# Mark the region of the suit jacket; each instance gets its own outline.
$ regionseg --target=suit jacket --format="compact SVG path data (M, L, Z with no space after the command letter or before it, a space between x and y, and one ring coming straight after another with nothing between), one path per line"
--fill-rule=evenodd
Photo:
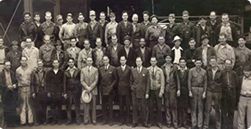
M42 69L43 76L41 80L40 80L39 76L39 72L37 68L36 70L33 71L31 75L31 92L37 94L39 92L39 88L42 87L46 88L45 87L46 72L43 70Z
M131 68L128 66L126 66L124 71L123 71L121 66L120 66L116 68L116 71L118 79L118 94L121 95L131 95L130 90L130 81L127 80L130 80L131 72Z
M195 25L193 32L194 30L193 35L193 36L196 41L196 47L202 46L201 45L201 36L205 34L207 34L210 38L211 36L211 32L212 30L210 26L205 25L205 30L202 29L201 25L197 25L196 27ZM214 44L211 44L213 42L211 41L210 41L210 45L212 45Z
M124 21L120 21L122 22L119 22L116 30L116 34L118 39L118 43L122 44L123 45L124 45L123 40L124 42L124 37L127 35L131 37L131 41L132 43L133 35L133 27L131 22L127 21L127 25L125 28Z
M63 78L64 84L64 93L67 93L67 91L76 91L80 90L81 86L80 79L80 70L76 68L75 69L75 70L73 74L73 75L72 77L68 68L64 73L64 80Z
M101 38L102 42L102 46L106 46L105 39L105 31L107 23L108 25L108 20L107 22L106 20L103 26L101 25L101 21L98 22L100 23L102 30L102 40Z
M233 40L233 44L229 44L233 47L237 47L238 45L236 41L237 41L238 36L236 27L231 23L230 22L230 26ZM214 32L215 30L215 40L217 41L216 45L218 42L219 36L222 25L223 24L219 24L215 29Z
M136 26L135 32L133 29L133 38L136 39L140 39L141 38L140 31L140 27L141 27L140 23L136 23L135 27ZM132 25L133 27L133 22Z
M145 95L148 94L149 94L150 86L150 75L148 70L147 69L147 68L142 67L140 74L137 70L137 68L133 68L131 71L130 83L131 85L132 92L136 94L136 98L145 98Z
M164 94L165 81L164 74L161 68L160 68L156 66L155 67L154 74L153 71L153 67L151 66L147 69L149 70L150 82L151 82L150 85L150 89L153 90L160 90L160 93L163 94ZM154 77L155 79L152 78Z
M28 23L23 22L20 26L19 31L20 29L20 41L25 41L26 39L26 37L30 36L32 40L32 41L36 42L37 36L38 36L37 33L37 28L34 22L31 22L27 24Z
M216 53L214 48L208 45L207 54L207 62L206 66L209 66L209 63L212 56L216 56ZM193 58L194 56L194 59L200 59L198 58L202 59L202 55L203 47L201 46L199 47L195 50L194 54ZM206 64L203 64L203 69L205 65Z
M93 95L97 95L98 93L97 85L98 81L99 73L97 68L92 66L90 71L89 69L88 71L89 67L87 66L81 69L81 78L80 78L82 86L83 86L82 90L86 90L88 86L90 89L91 87L91 92Z
M109 68L107 69L105 69L105 66L103 66L100 68L99 69L99 76L100 84L101 94L104 95L110 95L110 94L113 90L113 89L115 86L117 82L116 68L110 65L109 64Z
M5 98L6 100L9 96L8 95L9 92L11 92L13 91L7 88L8 86L6 84L6 80L5 71L4 73L5 69L3 69L0 73L0 92L2 97L2 101L4 101ZM17 80L14 72L12 71L10 71L10 73L12 84L16 84L17 82ZM16 91L17 91L17 89L13 89Z
M165 78L165 92L169 92L169 90L175 90L173 89L178 90L180 89L180 85L179 78L177 72L177 67L173 65L170 67L170 71L168 77L169 75L169 82L167 79L166 65L165 64L160 68L163 70Z
M144 56L142 53L140 48L136 49L135 52L135 57L141 57L143 62L142 66L145 67L149 67L150 65L150 59L152 55L151 49L147 47L145 47L145 49Z
M223 79L221 69L220 71L219 67L215 74L215 76L213 79L213 75L212 68L208 68L206 72L207 74L207 84L206 91L213 92L211 93L217 92L221 92L222 88L222 83L221 83Z
M133 66L134 68L136 66L135 61L135 52L133 48L131 47L130 46L129 51L128 56L127 56L125 48L123 46L122 50L121 48L118 54L119 54L119 61L121 56L125 56L125 57L127 60L126 64L131 67Z
M103 61L102 60L98 62L97 61L97 56L96 52L98 51L97 48L94 48L92 51L92 53L93 63L95 67L99 67L103 66ZM106 48L104 47L103 47L101 49L103 53L104 56L106 52Z
M214 47L218 42L217 40L216 42L215 32L215 28L222 22L220 20L216 20L215 24L213 25L209 19L206 24L208 24L206 25L212 28L211 35L210 39L211 45L212 46Z
M46 75L46 81L45 85L46 91L48 93L54 92L52 93L63 93L64 87L63 85L64 71L63 71L59 69L59 70L56 75L53 70L48 71Z
M188 78L189 70L187 67L182 75L182 73L180 69L178 69L177 73L178 79L179 77L180 89L183 90L188 91Z
M105 55L108 56L109 60L110 58L110 63L111 65L116 67L120 66L119 56L119 52L122 51L123 47L123 45L119 44L117 46L116 54L117 52L116 56L118 57L118 60L115 60L113 57L112 51L113 47L114 46L108 46L108 49L107 47Z
M103 39L102 27L99 22L96 22L95 27L94 25L93 30L89 22L88 26L87 24L87 34L90 41L95 41L97 37L101 37L99 38Z
M60 69L65 70L67 66L67 63L66 63L68 60L68 55L63 51L64 50L60 51L59 56L57 55L57 51L55 48L52 52L51 58L53 59L51 60L58 59L59 61L59 63Z

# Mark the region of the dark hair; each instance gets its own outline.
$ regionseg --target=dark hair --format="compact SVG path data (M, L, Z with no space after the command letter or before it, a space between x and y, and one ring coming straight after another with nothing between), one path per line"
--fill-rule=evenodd
M125 12L126 13L128 14L128 13L125 9L122 13L122 16Z
M225 59L224 63L225 62L228 60L232 63L231 64L234 62L230 59Z
M201 61L202 63L202 58L197 58L196 57L195 62L197 61Z
M222 36L224 36L226 38L227 37L225 33L221 33L220 32L219 37Z
M172 54L165 54L164 56L164 60L168 55L170 58L173 58Z
M137 58L136 56L136 61L139 57L140 58L142 62L142 59L139 55Z
M186 63L186 59L183 57L182 56L179 60L179 61L184 60Z
M31 15L31 13L29 12L24 12L23 15L24 16L28 14L30 17Z
M143 11L142 15L143 14L144 15L145 14L149 15L149 12L147 11Z
M188 42L192 41L193 39L196 43L196 40L193 38L190 38Z
M241 38L245 40L246 42L246 37L242 35L241 35L236 39L239 40Z
M223 13L222 16L223 16L227 15L228 17L228 13Z
M243 71L251 71L251 69L249 65L245 65Z
M210 61L213 59L217 60L217 57L215 56L211 56Z
M69 57L68 59L68 63L70 60L73 60L74 63L75 59L73 57Z
M150 59L155 58L157 62L157 58L154 56L153 56L149 59L152 60Z
M35 12L34 15L34 16L39 15L40 17L40 13L39 12Z
M105 12L103 11L101 11L100 14L105 14Z

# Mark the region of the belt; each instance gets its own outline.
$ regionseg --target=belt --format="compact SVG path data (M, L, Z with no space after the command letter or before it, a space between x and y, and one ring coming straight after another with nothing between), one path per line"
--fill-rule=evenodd
M243 95L241 94L242 97L246 97L251 98L251 95Z
M20 88L31 87L29 86L17 86Z
M0 65L4 65L4 63L0 63Z

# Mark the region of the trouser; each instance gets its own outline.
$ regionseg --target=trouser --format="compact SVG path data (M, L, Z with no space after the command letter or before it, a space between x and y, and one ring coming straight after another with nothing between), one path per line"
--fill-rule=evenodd
M119 103L120 113L120 122L123 123L124 123L126 119L126 123L129 124L130 108L130 96L128 95L120 95L119 97L120 105Z
M175 128L176 126L177 128L177 102L176 93L176 89L173 89L169 90L169 92L166 92L164 96L165 96L165 110L166 120L166 124L170 125L171 123L171 119Z
M184 127L187 123L187 108L178 108L178 113L179 125L182 125L183 123Z
M25 124L26 122L26 113L28 110L28 123L31 123L29 124L33 123L33 114L32 101L30 87L19 87L19 94L21 101L20 107L21 111L20 116L20 120L21 124Z
M216 114L215 123L215 128L217 129L221 129L221 100L222 96L221 92L211 93L213 92L208 91L207 94L205 106L205 110L204 114L205 118L204 119L204 127L202 128L207 129L209 128L209 122L210 114L212 106L212 101L214 101L214 105Z
M34 111L35 111L34 115L35 119L35 122L39 123L43 121L46 121L47 119L46 115L46 111L47 105L46 106L47 101L47 97L44 87L39 87L39 90L37 94L36 95L35 99L33 99L34 107Z
M154 123L154 120L157 120L156 121L157 124L161 124L162 122L162 98L159 97L160 89L158 90L150 90L149 96L150 102L150 123ZM156 109L157 115L155 119L154 119L154 108L156 104Z
M199 127L197 128L202 128L203 120L203 114L204 106L204 102L202 98L203 91L203 87L192 87L192 92L193 96L191 100L191 114L192 122L192 126L194 129L197 125Z
M102 95L102 109L103 117L103 121L106 121L113 122L113 106L114 92L113 95ZM107 114L108 116L108 108L109 110L109 118L108 118Z
M136 92L134 91L132 91L132 96L133 112L133 124L137 124L138 122L138 112L140 107L140 112L143 123L146 124L147 122L147 118L148 120L146 111L147 103L146 105L147 101L145 98L137 98L136 96Z
M4 125L4 113L3 106L4 108L2 101L0 104L0 127L3 127Z
M233 125L234 113L234 109L232 109L226 108L226 109L222 107L222 129L233 129Z
M60 92L53 92L55 93L51 93L51 99L50 97L51 104L51 108L54 118L53 116L54 121L56 120L60 121L62 118L61 114L62 108L62 93ZM57 111L58 108L58 113Z
M96 99L97 95L93 95L92 99L90 103L84 103L84 123L89 123L87 122L91 121L90 112L89 113L90 109L90 105L91 106L92 112L92 122L94 123L98 122L96 120Z
M17 118L16 105L17 101L16 90L10 91L12 90L7 91L6 89L4 93L3 91L3 95L5 96L2 96L3 100L2 102L3 106L4 116L4 121L8 124L12 124L17 122L18 120L19 122L18 116ZM1 118L0 120L1 122ZM1 127L1 123L0 125Z
M248 97L240 96L238 106L238 125L237 123L238 129L245 129L246 127L249 128L251 127L251 97ZM247 114L247 126L245 126L245 117Z
M66 106L67 112L67 117L68 121L72 121L71 110L71 108L74 102L75 106L76 118L76 120L80 120L80 102L81 92L77 91L67 91L67 97L68 95L67 100L67 108Z

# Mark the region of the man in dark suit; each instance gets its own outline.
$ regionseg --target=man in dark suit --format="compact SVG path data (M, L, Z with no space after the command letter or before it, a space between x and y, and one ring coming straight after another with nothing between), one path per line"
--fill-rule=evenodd
M90 12L90 16L91 22L88 24L87 29L87 33L91 46L91 48L95 48L96 46L95 41L96 43L96 38L98 37L102 39L103 39L102 36L103 36L102 33L102 27L100 23L95 20L96 16L96 15L95 11L91 10Z
M149 26L153 25L152 24L149 20L149 12L147 11L143 11L142 16L143 14L143 22L140 23L140 34L141 38L144 38L145 36L145 34Z
M105 38L105 32L106 26L108 23L108 21L106 19L105 12L101 11L103 12L100 12L100 17L99 15L100 19L99 22L102 28L102 40L101 38L102 42L102 46L105 47L106 47Z
M143 123L143 126L148 127L147 122L146 107L146 99L150 98L149 97L150 80L150 76L148 70L142 66L142 59L139 57L136 58L136 63L137 67L132 69L131 72L131 77L130 81L131 87L132 96L133 108L133 123L132 127L136 127L138 124L138 114L139 106L141 110L140 111Z
M16 74L12 71L11 70L11 65L10 61L7 61L4 63L5 65L4 69L0 72L0 92L3 104L4 116L4 124L10 126L16 126L16 122L18 121L18 117L16 111L17 98L18 98L16 94L17 92L17 84L16 86L17 81L15 75ZM0 127L2 127L2 120L3 116L1 116L1 125ZM2 109L2 106L1 107Z
M134 48L130 47L131 41L130 42L130 38L129 36L125 36L124 39L124 47L119 51L118 56L119 54L119 60L121 56L124 56L125 57L127 61L126 62L127 65L131 67L135 67L135 53Z
M113 45L109 46L108 47L105 54L110 60L110 64L115 67L116 67L120 66L119 57L119 52L122 51L123 47L124 46L120 44L119 45L117 41L117 37L118 36L114 35L112 37L112 44Z
M116 30L116 34L118 38L118 42L123 45L123 38L127 35L129 35L132 39L133 35L133 28L132 23L128 21L128 14L125 10L124 12L123 10L122 15L123 20L120 22L119 22Z
M125 56L121 56L120 59L121 66L116 68L117 72L118 82L118 91L120 103L120 122L122 123L118 124L121 126L126 123L127 126L130 126L130 118L129 120L130 114L130 100L131 96L130 85L130 81L127 80L130 80L131 70L131 68L127 65L126 64L127 61Z
M140 40L140 48L136 49L135 52L135 57L141 57L143 63L142 64L143 67L149 67L150 65L150 59L152 54L151 49L145 46L146 44L145 40L146 39L142 38Z
M113 99L115 95L114 89L114 85L115 87L117 81L116 68L113 66L109 64L109 58L106 56L104 56L103 59L104 66L102 66L99 70L100 88L102 96L102 105L103 121L102 125L104 125L109 122L109 125L112 126L113 124ZM107 113L109 107L109 117L108 119Z
M208 20L206 24L208 24L206 25L212 28L211 35L210 39L212 47L214 47L218 42L217 40L216 42L215 32L215 28L222 22L218 20L217 17L216 12L215 11L211 11L210 14L209 18L211 19L209 20Z
M64 72L60 69L59 68L59 62L56 58L54 61L53 59L53 69L48 72L47 72L46 76L45 85L47 95L50 99L51 105L51 109L54 115L54 116L53 120L52 125L55 125L57 120L59 126L60 125L62 124L61 110L62 112L62 101L63 89L63 84ZM56 108L57 108L59 113L56 113Z
M48 122L48 120L46 116L46 112L47 104L46 106L47 100L47 98L45 90L45 78L46 72L44 69L44 65L43 61L39 59L37 63L38 63L38 68L33 71L31 75L31 92L34 104L35 111L34 115L35 121L35 126L37 126L43 122L45 122L42 124L46 125Z
M66 124L67 125L71 124L72 120L71 113L72 104L74 103L75 104L76 120L77 125L79 125L81 123L80 116L80 102L81 92L80 92L82 87L80 81L80 71L74 64L74 60L73 58L69 58L68 61L68 66L69 66L64 73L64 79L63 77L64 83L64 97L67 98L67 107L66 112L67 110L67 116L68 120Z

